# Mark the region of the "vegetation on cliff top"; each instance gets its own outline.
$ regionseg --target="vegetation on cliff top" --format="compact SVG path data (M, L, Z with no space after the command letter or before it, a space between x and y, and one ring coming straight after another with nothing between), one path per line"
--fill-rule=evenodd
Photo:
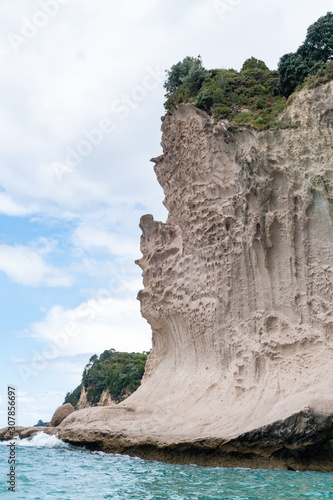
M91 357L83 372L81 384L71 392L67 393L64 403L71 403L76 409L83 386L87 391L87 400L92 406L97 405L104 390L108 390L113 400L117 402L120 402L131 394L139 387L144 371L148 353L134 353L118 352L113 349L103 351L99 357L95 355Z
M317 74L319 70L325 71L329 62L333 60L333 13L329 12L327 15L320 18L308 28L306 38L295 53L286 54L280 58L278 69L279 71L279 91L284 95L288 97L299 85L301 85L308 76ZM331 69L333 65L328 65Z
M242 126L251 126L260 129L276 126L284 127L289 125L278 120L279 115L287 108L287 99L293 91L301 89L305 86L314 87L333 79L333 13L328 13L308 28L306 40L295 53L287 54L280 58L278 70L270 70L264 62L253 57L246 60L240 72L233 69L215 69L208 71L203 67L200 55L196 58L188 57L176 64L166 71L167 77L164 86L167 92L165 107L169 112L176 104L191 102L197 107L209 113L217 120L228 119L233 125Z

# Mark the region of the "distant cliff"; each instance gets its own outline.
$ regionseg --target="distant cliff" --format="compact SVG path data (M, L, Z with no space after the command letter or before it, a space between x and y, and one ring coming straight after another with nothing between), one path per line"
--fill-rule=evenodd
M99 356L95 355L91 357L83 372L81 384L71 392L67 393L63 404L70 403L77 410L93 406L105 406L115 404L125 399L135 391L139 387L144 371L148 353L132 353L118 352L113 349L106 350Z

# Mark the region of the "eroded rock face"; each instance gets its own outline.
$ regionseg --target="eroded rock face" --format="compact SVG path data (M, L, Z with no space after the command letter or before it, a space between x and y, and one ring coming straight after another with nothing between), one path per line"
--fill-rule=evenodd
M97 406L106 406L115 405L116 403L112 398L112 397L108 389L104 389L97 404ZM91 408L91 404L88 400L87 395L87 391L85 387L83 387L81 391L80 397L78 402L76 406L78 410L86 408Z
M76 406L77 408L77 410L90 407L90 405L87 398L87 392L85 387L82 387L80 397Z
M326 446L332 463L333 368L333 161L332 149L333 129L333 82L313 90L306 90L296 95L284 118L299 127L261 131L231 128L226 120L216 124L209 116L190 105L181 105L162 122L164 155L155 159L155 171L165 193L165 204L170 214L166 223L156 222L150 214L142 217L140 226L143 232L141 243L142 257L138 262L143 271L144 288L139 294L142 313L152 327L153 346L141 387L125 401L115 407L82 410L68 417L60 426L65 438L74 440L75 428L92 436L99 428L113 435L128 436L127 445L140 442L147 448L147 442L170 447L186 443L220 453L240 453L250 448L263 461L246 461L246 466L275 466L278 455L291 447L304 469L304 450L306 446ZM293 448L292 435L297 427L297 442ZM301 442L302 452L293 450ZM261 449L259 436L264 436Z
M144 289L139 295L143 315L152 326L154 347L142 392L149 389L151 397L169 409L174 407L194 416L195 425L204 432L230 436L285 418L307 407L323 412L333 412L333 217L333 183L332 128L333 82L324 86L298 94L283 119L298 123L298 128L268 130L261 132L230 128L226 121L215 125L210 117L189 105L183 105L164 120L162 127L164 155L154 160L157 177L165 192L165 204L169 212L168 223L155 222L150 215L141 219L143 258L138 262L143 270Z

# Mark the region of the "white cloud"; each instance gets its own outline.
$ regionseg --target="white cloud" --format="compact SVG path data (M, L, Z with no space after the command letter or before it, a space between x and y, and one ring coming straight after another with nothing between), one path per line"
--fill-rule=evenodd
M21 245L13 246L2 244L0 246L0 271L4 272L10 279L16 283L26 286L68 287L73 285L73 278L66 272L51 265L47 264L43 258L43 248L40 250Z
M11 358L11 362L14 364L23 364L28 362L30 361L26 358L18 358L14 356L12 357Z
M4 193L0 193L0 213L3 214L11 216L25 216L33 212L34 210L32 207L30 208L25 207L13 201L9 195Z
M40 419L46 422L50 421L53 414L57 407L61 405L64 401L65 393L58 391L44 391L39 393L38 392L24 393L21 397L19 392L17 396L18 416L19 425L28 426L36 425Z
M2 148L3 163L0 173L0 183L13 205L8 205L8 199L3 200L5 213L16 215L24 214L22 207L62 217L74 217L93 210L101 203L110 206L113 200L131 195L146 200L149 205L158 188L152 169L146 169L142 159L158 153L159 117L163 112L163 76L159 78L156 88L148 92L145 99L128 107L129 118L122 121L111 105L129 94L147 77L147 68L168 68L187 54L195 56L201 52L204 64L210 67L231 66L240 67L244 60L252 55L266 59L267 64L275 66L280 55L302 41L308 25L331 8L331 0L314 3L309 0L291 2L283 0L276 4L259 0L239 1L222 22L214 9L214 0L183 1L180 5L154 0L118 2L105 0L93 4L89 0L71 1L60 8L59 13L26 44L16 53L8 42L1 52L2 66L7 69L0 74L0 89L6 98L1 105L0 133L4 141ZM67 147L75 148L84 137L82 131L96 128L103 117L115 121L116 129L76 168L66 173L59 180L54 173L54 166L65 162ZM6 6L0 33L5 41L10 32L21 32L23 17L31 19L40 6L40 2L17 0L14 5Z
M86 250L105 251L115 255L130 255L134 257L138 257L138 243L129 237L108 231L84 225L80 225L75 231L73 235L73 241L75 245Z
M31 323L28 335L43 341L44 347L40 348L39 353L46 358L50 344L54 347L54 358L90 353L102 353L105 349L114 348L120 351L136 351L140 352L151 349L151 333L150 328L146 321L141 317L139 303L136 299L130 299L122 300L110 297L109 292L101 290L99 298L90 300L73 309L66 309L60 306L54 306L47 312L43 321Z
M23 403L34 403L35 401L35 397L33 397L25 392L19 391L17 391L17 395L16 393L17 398L20 402L20 404Z

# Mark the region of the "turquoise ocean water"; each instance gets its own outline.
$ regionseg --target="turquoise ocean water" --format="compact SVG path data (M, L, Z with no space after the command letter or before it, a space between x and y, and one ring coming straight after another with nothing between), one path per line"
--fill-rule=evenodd
M79 499L96 500L104 499L121 500L185 500L231 499L235 500L316 499L333 499L333 473L300 472L234 469L171 465L118 455L107 455L101 452L90 452L84 449L76 448L64 443L54 436L39 433L31 440L20 440L16 449L17 460L16 469L17 480L15 493L7 492L6 477L8 470L8 449L5 442L0 443L0 470L1 476L0 499L48 499L75 500Z

